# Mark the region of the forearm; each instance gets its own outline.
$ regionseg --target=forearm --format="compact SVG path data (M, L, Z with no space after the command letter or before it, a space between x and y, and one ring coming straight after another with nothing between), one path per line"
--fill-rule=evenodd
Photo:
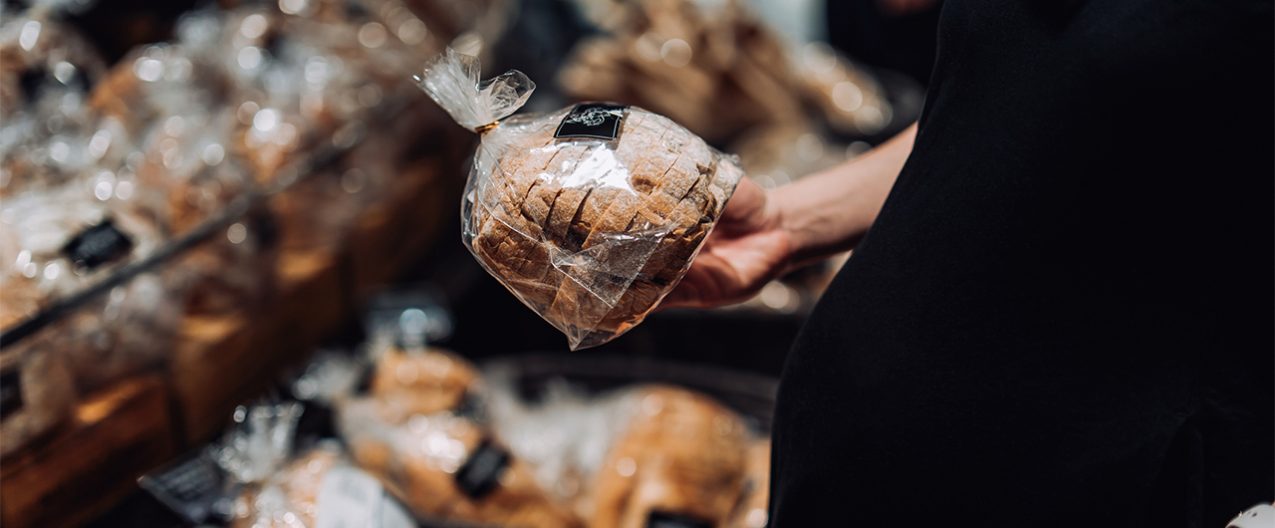
M789 232L795 251L793 262L799 263L827 256L853 248L872 225L912 148L916 133L915 124L868 153L835 167L774 190L771 195L778 204L783 228Z

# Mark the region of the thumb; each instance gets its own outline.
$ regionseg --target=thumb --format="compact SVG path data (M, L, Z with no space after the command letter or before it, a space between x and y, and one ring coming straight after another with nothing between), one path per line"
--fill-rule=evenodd
M688 276L678 283L666 296L661 302L656 310L662 310L670 308L687 307L692 307L697 305L700 300L700 294L699 289L694 282L689 275L694 271L688 271Z

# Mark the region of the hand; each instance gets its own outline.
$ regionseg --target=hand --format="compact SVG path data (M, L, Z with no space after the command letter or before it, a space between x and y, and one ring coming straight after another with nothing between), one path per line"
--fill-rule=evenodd
M745 301L791 267L852 249L870 228L911 151L918 131L915 124L871 151L850 161L768 192L746 178L740 182L717 224L683 279L664 301L662 307L712 307Z
M742 302L752 297L766 284L786 270L795 251L792 237L783 226L781 209L768 192L745 177L739 183L732 198L728 202L717 225L680 283L663 301L662 307L713 307Z

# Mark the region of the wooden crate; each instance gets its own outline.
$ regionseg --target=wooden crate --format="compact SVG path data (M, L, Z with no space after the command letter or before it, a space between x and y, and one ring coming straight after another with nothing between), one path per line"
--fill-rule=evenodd
M4 526L13 528L71 526L81 524L104 512L133 490L138 477L169 459L178 453L166 386L159 376L150 375L126 380L96 394L80 403L71 422L48 439L35 443L11 459L6 459L0 469L0 506Z
M414 261L436 236L445 212L450 210L444 201L456 199L456 195L450 192L440 179L443 175L437 162L429 160L410 165L395 183L395 188L382 206L369 211L359 219L350 238L349 250L352 291L357 294L388 282L408 264Z
M282 366L322 338L325 331L344 317L348 305L343 296L341 265L336 255L323 252L300 253L284 252L276 261L276 293L266 305L252 314L240 313L187 319L184 323L178 346L170 362L170 375L184 439L197 444L208 440L225 425L234 407L260 394L269 387Z
M5 527L79 526L108 510L135 488L135 478L171 459L177 453L210 441L223 429L235 407L259 397L281 377L286 367L302 362L311 350L352 314L354 292L367 285L385 283L422 252L436 236L448 201L456 198L455 186L438 181L442 172L438 161L423 161L412 165L389 199L363 214L341 251L282 251L275 262L275 283L269 296L252 312L187 317L165 373L124 380L80 403L72 422L6 460L0 468L0 517Z

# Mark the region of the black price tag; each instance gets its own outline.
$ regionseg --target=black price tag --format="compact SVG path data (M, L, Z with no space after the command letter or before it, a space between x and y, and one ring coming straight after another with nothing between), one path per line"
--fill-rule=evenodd
M90 270L124 256L132 249L133 243L130 238L114 226L113 221L109 218L96 225L85 230L73 238L62 248L62 252L75 266Z
M582 103L577 105L563 118L555 133L555 138L592 138L606 140L613 140L618 136L620 125L627 112L627 106L607 103Z
M172 511L193 525L225 522L229 517L230 499L238 495L238 490L227 487L228 477L216 463L203 453L196 453L169 466L140 478L139 485Z
M647 521L646 528L713 528L714 524L705 520L681 514L657 511L652 511L649 515Z
M455 481L460 490L472 499L480 499L492 491L499 484L499 479L510 465L511 457L507 451L493 443L488 439L484 439L455 474Z
M16 362L11 369L0 374L0 421L4 420L14 413L19 411L23 408L24 404L22 393L21 364Z

